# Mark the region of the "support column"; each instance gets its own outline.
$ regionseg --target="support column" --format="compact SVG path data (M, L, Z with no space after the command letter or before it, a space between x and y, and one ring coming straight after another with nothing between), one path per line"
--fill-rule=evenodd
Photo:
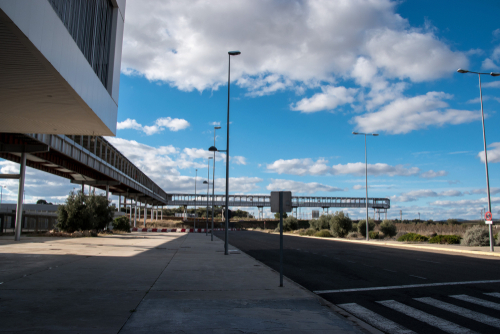
M16 215L15 230L15 241L20 241L21 229L22 229L23 203L24 186L25 180L26 158L26 153L22 152L21 155L20 176L19 183L18 198Z
M109 202L109 185L106 185L106 198Z
M161 220L163 220L163 205L161 208Z
M134 213L134 227L137 227L137 197L135 198Z
M187 219L187 206L184 206L184 221L188 220Z
M82 181L82 191L81 189L83 196L85 194L84 189L84 184Z
M145 201L144 212L144 227L146 227L147 211L147 201Z
M119 195L118 211L119 212L121 212L121 195Z
M139 202L140 204L139 203L138 217L138 221L142 220L141 219L141 202Z

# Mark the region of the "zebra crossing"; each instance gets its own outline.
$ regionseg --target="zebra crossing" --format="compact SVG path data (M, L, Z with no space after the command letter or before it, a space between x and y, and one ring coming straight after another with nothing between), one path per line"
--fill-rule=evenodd
M500 319L474 310L478 306L497 311L500 311L500 303L464 294L458 295L448 295L452 300L456 300L467 303L468 307L463 307L431 297L411 298L416 301L427 311L425 312L414 305L410 306L395 300L386 300L376 301L376 304L381 305L394 312L398 315L402 314L445 332L455 334L474 334L479 333L475 331L438 316L428 313L429 309L439 310L444 311L448 314L456 315L491 327L491 331L487 333L500 332ZM337 304L336 305L376 328L386 333L393 334L413 334L420 332L407 328L403 325L393 321L363 306L356 303ZM500 293L495 292L482 294L489 297L500 298Z

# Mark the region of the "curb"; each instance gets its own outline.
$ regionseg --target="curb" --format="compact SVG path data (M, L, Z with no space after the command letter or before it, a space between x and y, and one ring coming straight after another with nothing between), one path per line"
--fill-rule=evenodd
M206 232L206 229L175 229L177 228L171 229L150 228L131 228L130 231L133 232L167 232L188 233L199 233ZM240 231L243 229L235 228L231 228L227 230L230 231ZM218 229L214 229L214 231L221 231L225 230L220 228ZM210 228L207 232L211 232Z
M468 254L477 255L500 257L500 253L495 253L480 251L475 251L454 249L434 247L421 246L417 245L407 244L402 244L382 243L378 242L372 243L364 241L358 240L349 240L338 238L326 238L310 236L304 236L286 233L285 235L297 237L301 237L318 239L330 241L335 241L353 243L358 243L367 245L387 247L404 248L409 248L421 250L435 250L456 253ZM261 232L260 230L255 232Z

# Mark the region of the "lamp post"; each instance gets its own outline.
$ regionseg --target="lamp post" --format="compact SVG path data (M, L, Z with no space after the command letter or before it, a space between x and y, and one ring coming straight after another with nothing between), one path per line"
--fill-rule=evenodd
M470 71L462 69L458 69L457 72L462 73L471 73L478 74L479 80L480 99L482 120L483 138L485 161L486 179L487 191L488 211L491 212L490 188L489 185L488 160L487 157L487 148L485 132L484 114L483 109L483 105L481 85L481 74L493 76L493 77L500 76L500 73L490 72L491 73L486 73ZM493 237L492 224L489 224L489 229L490 251L493 252L494 250L494 242Z
M228 93L227 116L227 137L226 160L226 178L225 211L225 255L228 255L228 224L229 220L228 213L228 207L229 199L228 201L229 194L228 196L229 188L229 136L230 114L230 62L231 56L236 56L242 53L239 51L229 51L228 54L229 63L228 64Z
M197 195L196 190L197 174L197 170L196 168L195 183L195 197L194 202L195 206L194 217L194 227L193 232L195 232L196 228L196 199Z
M367 176L367 151L366 140L366 136L378 136L378 134L369 134L365 133L351 132L355 135L364 135L365 139L365 179L366 199L366 239L368 242L369 238L369 229L368 210L368 195Z
M213 160L213 169L212 192L212 211L211 234L211 241L213 241L214 218L214 191L215 163L216 161L215 156L215 152L217 151L216 149L212 152L214 153ZM216 134L216 130L221 129L221 127L219 126L214 126L214 146L213 146L215 149Z

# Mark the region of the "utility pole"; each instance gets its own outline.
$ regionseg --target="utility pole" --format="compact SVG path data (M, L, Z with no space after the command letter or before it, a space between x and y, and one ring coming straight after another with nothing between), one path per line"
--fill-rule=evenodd
M400 210L400 219L402 223L402 210Z

